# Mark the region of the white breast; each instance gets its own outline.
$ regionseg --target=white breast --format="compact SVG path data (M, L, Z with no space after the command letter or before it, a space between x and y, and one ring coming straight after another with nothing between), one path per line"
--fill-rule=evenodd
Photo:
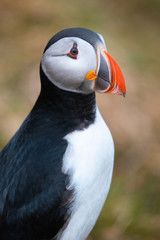
M89 234L95 224L98 217L102 208L106 198L110 187L112 175L114 158L114 146L112 137L109 130L97 109L96 116L96 121L86 129L82 131L76 131L67 135L65 138L68 142L68 146L64 158L62 171L65 173L69 173L71 178L70 186L67 186L68 189L75 189L75 199L72 214L68 224L66 228L60 238L62 240L84 240Z

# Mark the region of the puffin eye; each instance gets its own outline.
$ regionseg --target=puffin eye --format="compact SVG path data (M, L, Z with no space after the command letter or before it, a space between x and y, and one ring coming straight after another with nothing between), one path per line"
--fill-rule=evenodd
M77 45L78 44L74 43L73 46L70 51L67 55L72 58L76 59L78 55L78 50Z

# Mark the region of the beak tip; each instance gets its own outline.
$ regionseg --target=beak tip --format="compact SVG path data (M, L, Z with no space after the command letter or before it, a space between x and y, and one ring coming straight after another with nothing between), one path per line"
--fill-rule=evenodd
M126 89L125 82L122 72L120 68L113 58L106 52L105 53L107 56L109 60L111 66L112 76L112 86L110 90L110 92L115 94L122 95L124 98L126 95Z

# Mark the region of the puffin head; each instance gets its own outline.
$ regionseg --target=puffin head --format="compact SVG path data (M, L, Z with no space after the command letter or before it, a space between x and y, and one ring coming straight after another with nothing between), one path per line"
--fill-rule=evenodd
M126 91L124 78L120 69L118 65L114 60L107 52L104 40L102 36L90 30L82 28L70 28L61 31L51 38L46 46L42 56L41 65L41 69L48 79L50 81L56 86L61 89L65 90L84 94L88 94L94 91L110 93L117 94L125 96Z

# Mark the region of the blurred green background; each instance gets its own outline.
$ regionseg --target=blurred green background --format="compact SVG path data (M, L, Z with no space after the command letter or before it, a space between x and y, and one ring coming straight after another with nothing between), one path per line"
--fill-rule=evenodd
M38 95L40 87L39 76L39 63L45 46L50 37L62 29L72 27L85 27L93 30L103 35L109 52L119 64L126 80L127 92L126 98L107 94L105 95L97 94L97 100L100 110L112 133L115 143L116 152L114 174L111 189L104 208L96 225L88 239L93 240L160 240L160 234L160 112L160 82L159 78L160 74L160 0L126 0L122 1L96 0L83 0L79 1L73 0L34 0L23 1L17 0L12 1L6 0L0 0L0 150L4 146L19 127L32 107Z

